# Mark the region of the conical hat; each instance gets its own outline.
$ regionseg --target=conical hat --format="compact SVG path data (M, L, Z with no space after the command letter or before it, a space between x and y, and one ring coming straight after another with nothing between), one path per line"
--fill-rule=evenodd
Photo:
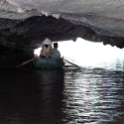
M42 44L47 45L51 44L51 42L47 37L43 42Z

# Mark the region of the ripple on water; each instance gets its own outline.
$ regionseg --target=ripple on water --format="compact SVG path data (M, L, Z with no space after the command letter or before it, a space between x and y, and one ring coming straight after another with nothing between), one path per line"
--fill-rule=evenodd
M5 71L0 71L0 124L23 124L21 123L33 124L82 124L124 124L124 72L116 72L103 69L90 69L76 70L70 71L72 70L60 71L51 71L33 70L19 69L21 70Z
M98 71L94 70L86 70L86 72L84 71L77 73L66 73L65 83L64 96L66 96L64 100L63 100L66 107L65 107L63 111L67 115L66 119L68 123L76 123L101 124L105 124L118 122L122 123L124 114L124 96L123 89L124 91L124 86L123 84L124 80L123 76L124 76L123 72L118 75L117 72L101 70Z

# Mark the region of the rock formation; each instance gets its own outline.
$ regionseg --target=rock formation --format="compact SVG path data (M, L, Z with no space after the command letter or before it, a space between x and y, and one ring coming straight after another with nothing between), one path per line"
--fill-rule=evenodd
M103 42L104 45L109 44L114 45L120 48L124 48L124 11L123 13L124 7L124 0L47 0L0 0L0 47L4 47L7 49L20 49L35 48L40 43L47 37L54 41L74 40L75 41L78 37L95 42Z

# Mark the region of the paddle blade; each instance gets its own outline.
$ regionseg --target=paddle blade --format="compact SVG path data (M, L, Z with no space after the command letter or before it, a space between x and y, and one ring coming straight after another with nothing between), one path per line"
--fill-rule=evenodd
M15 68L18 68L23 66L34 60L34 58L31 59L26 61L22 63L15 66Z

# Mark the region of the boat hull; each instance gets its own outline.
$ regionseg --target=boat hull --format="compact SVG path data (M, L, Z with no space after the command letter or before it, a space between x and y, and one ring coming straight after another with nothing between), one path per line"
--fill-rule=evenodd
M58 60L50 58L45 59L47 58L38 58L34 60L34 65L36 68L47 69L52 69L63 68L64 66L64 64L63 59L58 59Z

